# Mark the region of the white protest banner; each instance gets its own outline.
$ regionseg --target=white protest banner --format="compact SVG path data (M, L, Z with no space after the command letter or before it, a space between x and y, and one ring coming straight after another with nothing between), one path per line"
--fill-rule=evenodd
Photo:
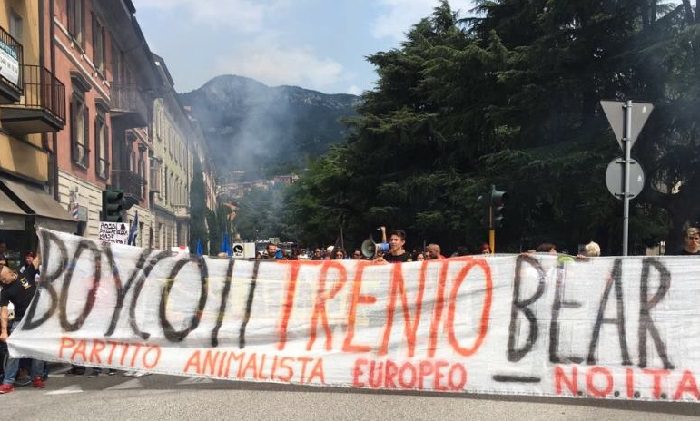
M393 264L354 260L298 261L265 261L176 257L171 253L90 241L63 233L41 230L44 265L35 300L8 342L12 354L93 366L143 370L158 373L249 381L386 389L680 401L699 401L697 376L700 371L700 259L689 257L647 257L575 259L530 255L462 258Z
M116 244L128 244L129 228L128 223L120 222L112 222L100 221L98 236L98 240L105 242Z

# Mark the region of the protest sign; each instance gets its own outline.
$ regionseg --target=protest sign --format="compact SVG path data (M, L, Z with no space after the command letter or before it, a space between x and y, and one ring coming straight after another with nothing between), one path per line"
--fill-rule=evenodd
M121 222L112 222L100 221L98 236L99 241L117 244L128 244L129 229L128 224Z
M40 230L44 265L36 298L8 342L12 354L93 366L143 370L158 373L249 381L382 389L656 400L697 402L700 398L696 377L700 371L700 305L700 260L692 257L649 257L565 259L550 255L479 256L398 264L384 264L357 260L295 261L255 261L175 256L171 253L96 242L62 233Z

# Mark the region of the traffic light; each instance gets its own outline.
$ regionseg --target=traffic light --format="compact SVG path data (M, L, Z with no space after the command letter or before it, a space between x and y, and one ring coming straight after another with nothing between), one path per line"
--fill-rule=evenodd
M109 189L102 192L102 220L109 222L123 222L122 213L124 209L124 193L120 190Z
M507 197L507 191L500 191L496 189L495 185L492 185L490 195L490 205L492 208L492 227L502 227L502 222L504 217L502 213Z

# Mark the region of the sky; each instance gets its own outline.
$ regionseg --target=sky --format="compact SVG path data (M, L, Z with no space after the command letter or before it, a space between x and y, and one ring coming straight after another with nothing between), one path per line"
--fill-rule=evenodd
M422 18L430 15L439 0L134 0L137 18L152 51L163 57L173 77L177 92L187 92L197 88L216 75L235 74L250 77L271 86L293 85L328 93L358 93L374 88L377 78L374 67L367 62L365 56L398 47L410 28ZM451 7L466 14L472 6L470 0L451 0Z

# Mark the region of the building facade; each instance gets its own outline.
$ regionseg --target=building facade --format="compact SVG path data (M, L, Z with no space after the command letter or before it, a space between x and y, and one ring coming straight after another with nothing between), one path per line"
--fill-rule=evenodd
M53 68L45 65L45 2L34 0L5 0L0 7L0 241L5 242L8 249L17 254L6 256L13 260L20 258L18 253L37 249L36 228L46 228L74 232L76 225L66 206L61 206L54 198L55 165L54 152L58 146L56 135L66 125L65 86L58 79Z
M152 54L135 17L135 8L130 0L108 0L101 3L110 19L106 26L113 35L112 52L112 90L111 103L112 125L112 187L121 190L134 204L127 212L127 220L131 224L138 214L138 233L135 245L149 248L156 247L154 240L154 215L151 208L152 199L149 193L151 166L151 159L154 149L153 138L149 129L153 120L152 109L154 100L158 95L158 76L151 58Z
M152 146L148 128L151 121L150 107L154 99L155 75L148 46L134 17L135 10L129 0L53 0L48 11L52 42L49 60L54 64L58 78L66 82L67 89L66 102L68 121L66 129L58 133L57 168L58 200L78 216L78 234L93 239L97 238L102 208L102 191L108 189L121 189L132 205L125 215L125 222L132 223L138 213L138 231L136 246L151 247L153 218L148 197L149 156Z
M104 28L109 18L99 7L100 2L89 0L50 0L47 11L48 37L51 43L47 60L54 69L57 77L65 83L66 89L65 107L67 111L67 123L65 129L57 133L57 184L58 200L75 214L78 221L78 234L93 239L97 238L102 207L102 191L112 185L112 115L110 107L111 95L113 41L110 32Z
M156 181L152 184L153 200L153 209L155 216L155 247L161 249L189 245L190 201L190 188L193 164L192 149L195 134L195 130L177 97L172 78L162 58L153 54L153 61L159 72L160 80L160 97L155 100L153 107L153 119L152 132L154 139L154 149L152 178Z
M215 181L200 128L179 101L172 78L163 59L151 52L135 17L135 9L131 0L3 0L0 4L0 241L17 250L34 250L36 246L36 229L42 227L76 233L91 239L98 238L102 207L102 191L112 189L122 190L131 208L123 214L128 224L138 217L136 246L167 249L188 244L190 233L190 188L195 154L203 162L207 207L215 208Z

